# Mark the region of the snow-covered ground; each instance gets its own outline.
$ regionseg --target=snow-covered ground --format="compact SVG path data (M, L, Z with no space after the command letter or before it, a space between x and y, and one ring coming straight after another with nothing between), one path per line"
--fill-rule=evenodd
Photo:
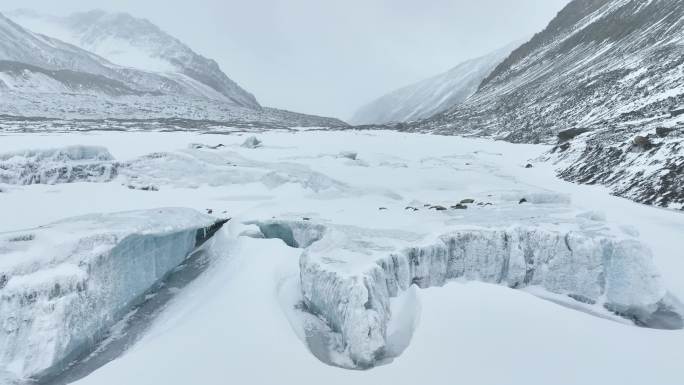
M104 146L120 165L118 176L112 182L41 185L0 185L0 233L25 229L84 214L167 207L186 207L232 218L209 247L211 267L174 295L126 353L80 380L79 384L200 384L251 383L403 384L457 382L467 384L575 384L598 383L641 384L681 384L684 332L641 328L596 306L569 300L567 296L538 284L521 290L460 279L440 287L403 290L390 300L391 318L386 326L388 355L373 370L345 370L320 361L350 366L348 351L331 349L340 337L320 319L301 309L304 299L300 285L300 257L302 252L316 256L316 243L307 250L287 246L281 239L289 240L286 231L270 233L256 226L279 221L305 227L295 234L295 246L308 247L307 237L332 247L338 262L347 262L365 251L370 258L409 246L424 247L437 237L471 225L483 229L533 228L563 234L568 231L587 240L595 237L636 242L652 250L655 271L645 278L631 275L626 288L643 287L653 284L684 300L684 256L681 250L684 216L679 212L644 206L611 196L601 187L575 185L555 179L552 164L525 165L549 147L460 138L386 132L334 132L304 131L259 133L260 148L241 147L247 136L148 132L85 132L69 134L7 134L0 136L0 153L75 145ZM476 200L465 210L450 208L465 199ZM347 248L337 237L354 240L355 248ZM648 267L648 251L638 261ZM444 206L444 212L428 206Z

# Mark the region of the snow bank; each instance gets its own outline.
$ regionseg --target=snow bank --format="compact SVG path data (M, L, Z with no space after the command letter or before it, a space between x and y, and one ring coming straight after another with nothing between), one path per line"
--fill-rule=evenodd
M341 334L347 353L358 368L372 367L385 357L388 344L387 331L391 316L390 299L397 296L414 284L421 288L440 286L451 280L458 279L504 285L513 288L539 287L548 292L564 295L583 304L594 305L634 321L637 325L658 328L682 328L682 320L679 305L670 297L652 260L651 251L634 239L621 239L589 232L569 231L551 231L536 227L513 226L505 229L479 228L458 230L441 236L424 246L394 247L369 243L338 228L329 228L322 239L304 251L300 261L302 294L308 309L326 320L334 331Z
M319 193L325 192L340 193L349 190L348 186L322 173L317 172L306 166L294 163L257 161L242 157L237 153L229 151L214 151L210 152L199 149L188 149L184 151L152 153L125 163L119 171L129 184L136 185L150 185L161 186L166 185L195 188L203 185L214 186L220 186L240 184L260 183L270 189L274 189L289 184L295 184L304 189Z
M169 208L152 210L90 215L65 220L31 230L0 234L0 372L6 371L21 379L60 371L73 359L86 353L102 337L104 332L136 305L150 288L185 260L191 252L214 234L224 223L190 209Z
M516 202L520 202L523 198L526 203L535 204L571 204L571 199L569 195L562 193L537 191L535 192L525 191L527 192L506 193L502 194L501 198L503 201Z
M38 150L27 150L4 153L0 153L0 183L25 185L36 184L51 184L81 182L106 182L114 179L117 175L119 165L105 147L93 146L70 146L61 148Z

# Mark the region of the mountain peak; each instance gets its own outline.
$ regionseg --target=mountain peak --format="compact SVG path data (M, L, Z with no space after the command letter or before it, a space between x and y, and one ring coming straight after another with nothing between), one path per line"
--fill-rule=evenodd
M230 102L239 106L255 109L261 108L255 97L243 89L223 72L214 60L203 57L176 38L163 31L149 20L135 17L127 13L120 12L114 13L98 9L85 12L75 13L65 17L48 16L25 10L12 13L12 17L19 23L32 30L53 36L103 57L111 62L122 66L162 73L176 73L200 83Z

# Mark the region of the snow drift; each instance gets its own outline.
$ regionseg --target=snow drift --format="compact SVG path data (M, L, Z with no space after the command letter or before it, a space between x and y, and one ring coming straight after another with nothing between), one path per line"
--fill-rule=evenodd
M40 150L28 150L5 153L0 153L0 183L24 185L37 184L51 184L81 182L107 182L117 177L119 165L105 147L93 146L71 146L61 148Z
M140 185L167 185L194 188L202 185L217 186L236 184L260 183L272 190L288 184L295 184L315 193L346 193L350 190L349 186L322 173L314 171L310 167L299 164L286 162L266 162L249 159L231 151L204 151L200 149L189 149L175 152L152 153L125 163L121 168L120 173L130 184Z
M0 234L0 372L8 372L19 378L28 378L60 371L74 359L88 352L93 345L103 337L103 333L140 301L144 294L167 274L183 262L190 253L213 235L225 222L189 209L167 208L154 210L88 215L65 220L31 230Z

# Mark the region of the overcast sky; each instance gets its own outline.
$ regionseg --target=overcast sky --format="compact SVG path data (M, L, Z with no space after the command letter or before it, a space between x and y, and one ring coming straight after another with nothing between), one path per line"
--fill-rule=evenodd
M98 8L114 11L124 11L150 20L203 55L217 60L228 76L252 93L264 105L321 115L349 118L358 107L394 89L442 72L467 59L483 55L497 48L540 31L569 0L261 0L2 0L2 9L30 8L58 15Z

